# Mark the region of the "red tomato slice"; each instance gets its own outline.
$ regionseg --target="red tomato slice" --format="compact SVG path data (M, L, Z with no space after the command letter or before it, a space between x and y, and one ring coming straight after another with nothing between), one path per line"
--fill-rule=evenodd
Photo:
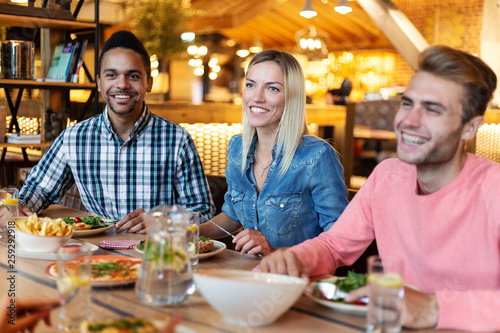
M81 218L79 217L75 217L74 220L76 223L82 222Z

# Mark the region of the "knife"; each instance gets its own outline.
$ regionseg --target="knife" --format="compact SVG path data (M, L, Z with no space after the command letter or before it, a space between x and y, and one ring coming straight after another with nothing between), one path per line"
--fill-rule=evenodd
M234 239L236 237L229 232L214 222L210 219L207 220L210 222L221 230L225 233L230 236Z
M230 236L231 236L234 240L235 236L220 226L210 219L207 219L208 222L210 222L225 233ZM260 257L262 257L262 255L261 253L257 253L256 255L255 253L255 256Z

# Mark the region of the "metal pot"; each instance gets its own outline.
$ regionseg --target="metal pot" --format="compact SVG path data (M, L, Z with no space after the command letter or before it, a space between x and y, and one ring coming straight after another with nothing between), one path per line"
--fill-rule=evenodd
M1 65L0 78L5 79L34 79L34 70L35 46L34 42L29 41L11 40L0 42L0 63Z

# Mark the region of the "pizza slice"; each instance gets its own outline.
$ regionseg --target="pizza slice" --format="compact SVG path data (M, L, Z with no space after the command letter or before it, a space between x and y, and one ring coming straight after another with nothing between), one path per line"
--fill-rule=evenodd
M147 320L143 319L135 318L122 318L120 319L116 319L104 321L88 322L84 322L80 325L80 329L81 333L132 333L130 332L139 333L157 333L158 331L157 327Z

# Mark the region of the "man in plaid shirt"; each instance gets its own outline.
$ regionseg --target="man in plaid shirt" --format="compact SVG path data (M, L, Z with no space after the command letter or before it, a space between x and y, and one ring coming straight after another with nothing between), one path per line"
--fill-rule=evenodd
M149 56L142 43L131 32L119 31L111 36L105 44L99 59L98 89L107 105L103 113L68 128L58 137L31 172L19 193L20 213L26 215L40 211L59 201L75 182L83 203L89 212L104 217L119 220L116 225L117 231L145 232L145 225L141 215L144 211L161 204L180 204L189 210L199 212L204 215L211 215L214 208L201 162L191 137L183 128L151 113L144 101L147 92L151 92L152 82Z

